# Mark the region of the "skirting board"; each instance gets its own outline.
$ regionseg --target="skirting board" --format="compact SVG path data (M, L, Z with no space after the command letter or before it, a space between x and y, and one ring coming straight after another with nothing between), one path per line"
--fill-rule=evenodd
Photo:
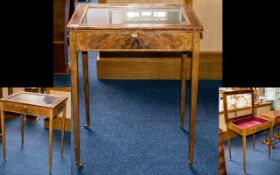
M63 118L59 117L56 117L53 122L53 128L56 130L61 130L61 124L62 120L61 119ZM71 122L70 118L66 118L66 120L65 131L70 132L71 132ZM44 126L45 128L49 128L49 119L45 119L44 122Z
M97 58L97 79L109 79L142 80L176 80L180 79L180 53L162 53L141 53L137 54L133 53L106 52L101 52ZM222 52L200 52L199 78L201 80L222 80ZM187 78L190 79L190 59L188 59L187 63Z

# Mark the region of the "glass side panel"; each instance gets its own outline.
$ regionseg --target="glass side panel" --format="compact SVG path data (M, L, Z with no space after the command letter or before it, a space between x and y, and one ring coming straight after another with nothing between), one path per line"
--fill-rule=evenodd
M89 7L82 22L82 24L91 25L99 25L122 24L181 24L181 23L189 21L184 19L184 15L182 15L182 11L178 8L170 8L166 9L158 8L106 8L97 8Z
M18 94L8 99L16 102L18 102L31 104L44 105L50 105L54 103L55 101L59 99L59 97L51 96L40 95L40 94L37 95L33 94L22 93Z

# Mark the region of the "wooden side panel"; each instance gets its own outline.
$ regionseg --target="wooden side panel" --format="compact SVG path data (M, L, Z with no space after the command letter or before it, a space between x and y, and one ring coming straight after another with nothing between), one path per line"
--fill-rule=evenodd
M67 96L68 100L67 98L66 105L66 118L72 119L71 118L71 114L72 116L71 111L71 89L69 88L46 88L46 94L55 95L60 95ZM57 116L62 117L62 112Z
M73 0L57 0L53 1L53 55L54 73L67 73L68 71L67 56L68 58L66 31L65 32L67 22L69 21L69 16L72 15L70 11L73 10L74 2Z
M67 101L66 102L66 120L65 131L71 132L71 89L69 88L46 88L46 94L55 95L63 95L68 97ZM57 115L55 113L56 118L54 118L53 128L57 130L61 130L62 118L62 111L61 113ZM44 121L44 126L45 128L49 128L49 121L50 120L46 119Z
M0 87L0 98L4 97L3 96L3 88Z
M54 42L53 45L53 53L54 59L53 57L54 61L53 62L54 66L53 69L54 67L54 72L57 73L67 73L68 71L68 65L65 59L64 60L65 56L65 52L64 49L65 47L64 42Z
M56 41L64 41L64 28L65 24L64 23L65 13L64 7L65 9L65 0L55 0L53 4L53 29L54 31L53 36L53 40Z
M59 104L59 105L55 107L54 112L54 116L58 116L64 109L65 107L65 110L67 106L66 105L66 101Z
M3 104L3 108L8 111L23 114L28 114L32 115L41 116L49 117L49 109L47 109L43 107L27 105L18 104L14 103L7 102Z
M53 129L58 130L60 130L61 132L61 128L62 118L60 117L56 117L53 121ZM66 123L65 127L65 131L71 132L71 120L70 118L66 118L66 122L64 123ZM49 128L49 119L45 119L44 122L44 126L45 128Z
M98 79L128 79L126 80L135 79L153 79L180 80L180 54L176 53L172 55L155 54L147 53L139 53L135 55L131 58L129 53L125 56L121 57L121 54L115 53L105 53L101 52L100 56L97 60L97 75ZM208 80L222 80L222 53L210 52L200 53L199 79ZM188 57L186 64L187 67L186 78L190 80L190 60Z
M162 51L191 50L192 34L187 32L179 31L171 31L161 30L163 31L155 30L121 30L117 31L105 30L96 30L92 31L82 31L76 32L77 38L77 46L78 50L83 51L92 51L96 50L105 51L133 51L131 50L138 51L147 51L151 49L153 50Z
M265 113L272 110L272 104L271 103L267 105L266 105L256 108L255 109L255 113L254 111L255 115L260 116L261 116L261 114Z

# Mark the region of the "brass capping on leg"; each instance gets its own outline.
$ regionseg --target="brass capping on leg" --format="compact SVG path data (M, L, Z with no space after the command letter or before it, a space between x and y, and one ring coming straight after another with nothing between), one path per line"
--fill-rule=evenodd
M90 124L88 123L87 122L84 126L85 129L89 129L90 128Z
M76 165L78 169L83 169L83 164L79 161L75 163L77 164Z
M188 161L188 164L191 169L192 167L192 163L189 159Z

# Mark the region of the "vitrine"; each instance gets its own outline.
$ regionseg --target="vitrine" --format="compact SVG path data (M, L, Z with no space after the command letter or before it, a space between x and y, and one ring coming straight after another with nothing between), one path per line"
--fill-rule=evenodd
M78 68L78 52L82 51L85 100L86 112L86 126L87 128L90 124L88 86L88 60L87 51L135 52L172 52L181 54L181 80L180 113L180 127L184 126L185 101L186 81L186 60L188 56L191 60L191 89L190 120L189 153L189 165L192 165L193 159L196 109L198 74L199 52L200 34L203 28L191 7L186 5L164 4L146 4L110 5L104 4L100 5L92 4L84 4L77 7L68 25L70 40L70 57L73 109L75 148L75 152L76 162L79 167L81 166L80 155L79 126Z
M233 132L241 136L242 136L243 161L243 169L246 174L246 142L247 136L252 135L253 137L253 147L255 150L255 133L267 130L265 129L270 129L270 134L268 148L268 157L270 157L271 151L272 124L272 122L264 118L259 117L254 115L254 95L253 90L239 90L233 91L223 92L224 115L227 128L228 132ZM229 117L229 110L235 109L246 106L250 108L250 110L240 116L232 118ZM228 143L229 157L231 161L231 150L230 137L228 137Z
M1 119L2 130L3 154L3 159L6 160L6 155L5 122L5 112L12 112L20 114L21 128L21 144L24 145L24 127L23 123L24 115L34 115L40 117L46 117L50 119L49 128L49 172L52 168L52 156L53 134L53 120L59 113L63 112L63 121L61 126L62 128L61 141L61 153L63 153L64 136L65 124L65 119L66 103L67 97L63 96L58 96L27 92L19 92L4 98L0 99Z

